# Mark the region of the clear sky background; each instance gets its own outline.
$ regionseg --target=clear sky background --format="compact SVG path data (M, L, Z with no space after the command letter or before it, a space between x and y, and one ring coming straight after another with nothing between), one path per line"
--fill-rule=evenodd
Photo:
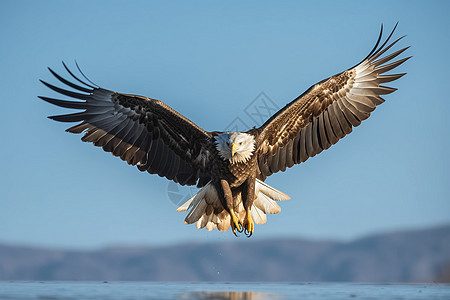
M37 95L56 96L37 80L56 81L47 70L47 65L64 74L60 61L64 60L72 66L75 58L90 78L103 87L122 92L138 94L160 99L207 130L222 130L237 116L250 123L242 111L262 91L281 107L316 82L351 67L367 55L376 41L381 23L389 30L399 21L396 37L407 34L397 47L412 46L405 54L415 56L396 71L409 74L393 84L399 91L385 97L387 101L376 110L371 117L335 146L304 163L269 178L268 183L290 195L292 199L281 204L281 214L269 216L266 225L257 226L252 240L284 236L320 239L325 238L349 240L373 233L450 224L449 151L449 81L450 25L448 1L139 1L14 1L0 2L0 84L1 88L0 207L0 242L51 247L89 249L113 245L163 245L189 241L210 242L236 240L230 232L208 232L183 223L186 213L178 213L168 196L168 180L141 172L98 148L80 141L81 136L65 133L67 124L51 121L45 117L68 111L38 100Z

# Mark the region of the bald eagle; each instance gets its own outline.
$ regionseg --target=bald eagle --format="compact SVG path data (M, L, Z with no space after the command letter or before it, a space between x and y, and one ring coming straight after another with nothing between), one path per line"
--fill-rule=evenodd
M76 76L63 62L63 66L71 77L72 81L67 80L49 68L50 72L61 82L73 90L64 89L40 80L44 85L60 94L76 99L75 101L38 97L52 104L65 108L83 110L75 113L48 117L59 122L80 122L66 131L73 133L83 133L82 141L91 142L143 171L159 175L182 185L196 185L201 190L176 210L189 212L184 220L186 224L196 223L197 228L216 229L226 232L230 227L236 236L242 232L249 237L253 234L255 224L264 224L267 219L266 215L281 212L277 202L289 199L287 195L263 182L268 176L301 163L327 149L352 131L353 127L359 126L383 100L380 95L392 93L397 89L380 85L398 79L406 73L382 75L406 61L409 57L390 62L409 47L404 48L388 55L382 56L403 37L388 44L397 26L397 24L382 44L383 25L375 46L366 58L355 66L315 84L275 114L260 127L243 132L207 132L160 100L135 95L119 93L99 87L87 78L77 65L80 74Z

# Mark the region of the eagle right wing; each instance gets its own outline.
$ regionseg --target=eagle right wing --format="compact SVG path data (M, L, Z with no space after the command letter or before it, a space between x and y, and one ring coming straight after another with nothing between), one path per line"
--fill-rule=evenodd
M397 89L380 85L401 78L404 74L381 75L399 66L411 57L408 57L389 63L393 59L402 53L408 48L404 48L384 57L380 57L401 39L400 38L388 45L387 44L395 30L396 25L384 43L378 47L382 37L382 28L376 45L366 58L357 65L343 72L328 78L314 85L274 115L258 129L259 133L258 140L260 146L258 155L259 173L259 179L263 180L268 176L279 171L284 171L288 167L301 163L330 147L352 131L353 127L359 126L363 120L367 119L376 106L384 102L380 95L391 93Z
M71 101L39 96L41 99L58 106L66 108L84 110L76 113L48 117L59 122L82 122L65 130L72 133L84 133L82 140L86 142L91 142L127 162L131 165L136 165L139 170L159 175L183 185L193 185L204 186L210 179L208 168L209 163L212 158L211 147L211 135L161 101L140 96L118 93L92 85L74 75L63 62L63 64L69 74L83 86L73 83L62 77L49 68L50 72L60 81L67 86L77 91L76 92L60 88L43 81L40 82L58 93L82 101Z

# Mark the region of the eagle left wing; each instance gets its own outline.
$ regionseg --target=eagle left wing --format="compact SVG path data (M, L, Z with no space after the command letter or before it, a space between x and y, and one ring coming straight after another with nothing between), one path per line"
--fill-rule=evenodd
M353 127L359 126L363 120L367 119L376 106L384 102L380 95L388 94L394 92L395 88L383 86L380 84L393 81L406 74L380 75L395 68L410 58L408 57L386 64L410 47L404 48L384 57L380 58L383 54L399 41L402 37L387 45L395 30L396 25L384 43L379 47L383 31L382 27L377 43L368 56L359 64L341 73L326 79L312 86L305 92L283 108L258 129L259 133L258 140L259 147L258 160L260 173L258 177L262 180L274 173L305 161L309 158L327 149L352 131Z
M52 104L65 108L83 110L75 113L48 117L54 120L62 122L82 122L65 130L72 133L85 133L81 141L90 142L108 152L135 166L140 170L159 175L183 185L191 185L204 186L210 179L210 162L213 156L211 151L212 139L212 134L207 132L160 100L134 95L130 95L111 91L90 84L74 75L63 62L64 67L71 76L83 86L74 83L62 77L49 68L50 72L61 82L74 91L64 89L42 81L47 87L62 95L72 98L71 100L65 100L46 97L38 97ZM84 75L78 67L81 74L91 83Z

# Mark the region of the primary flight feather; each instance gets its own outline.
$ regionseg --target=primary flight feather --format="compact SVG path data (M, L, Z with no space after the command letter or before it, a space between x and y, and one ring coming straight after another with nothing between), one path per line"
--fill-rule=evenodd
M75 101L41 97L41 99L58 106L83 111L70 114L48 117L59 122L80 122L69 128L68 132L84 134L82 140L100 147L143 171L159 175L182 185L197 185L199 192L176 210L189 212L184 222L188 224L196 223L197 228L225 231L231 227L234 234L244 231L247 236L253 235L255 224L265 224L267 215L281 212L277 202L289 199L287 195L263 182L272 174L305 161L333 145L368 118L376 106L384 102L380 95L391 93L397 89L381 85L402 77L405 73L388 75L384 74L406 61L409 57L390 62L405 51L407 47L388 55L384 54L402 38L389 43L396 26L381 45L383 27L375 46L368 56L357 65L343 72L328 78L314 85L275 114L260 127L243 132L207 132L159 100L140 96L120 93L100 88L89 80L81 71L78 77L63 64L65 68L74 81L70 81L62 77L49 68L50 72L61 82L74 90L63 89L43 81L46 86L60 94L76 99Z

